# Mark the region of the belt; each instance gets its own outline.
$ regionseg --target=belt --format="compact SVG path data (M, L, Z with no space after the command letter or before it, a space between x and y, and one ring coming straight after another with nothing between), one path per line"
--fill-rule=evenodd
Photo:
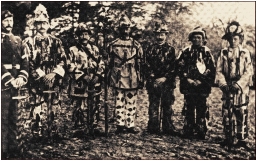
M12 64L4 64L4 67L7 69L11 69L15 68L16 69L20 69L20 65L18 64L17 63L14 67Z

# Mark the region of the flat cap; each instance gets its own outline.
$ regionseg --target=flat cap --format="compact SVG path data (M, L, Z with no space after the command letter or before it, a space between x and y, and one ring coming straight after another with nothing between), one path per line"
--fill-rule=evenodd
M8 10L2 10L1 13L1 20L3 20L8 17L13 17L13 14Z

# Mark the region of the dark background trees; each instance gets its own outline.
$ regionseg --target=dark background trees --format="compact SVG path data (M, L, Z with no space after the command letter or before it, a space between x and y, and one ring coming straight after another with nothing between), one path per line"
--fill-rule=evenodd
M90 26L95 36L92 40L97 40L97 34L100 32L106 32L109 41L116 37L118 34L117 28L120 15L124 13L129 17L134 25L133 32L141 31L141 38L142 42L152 42L153 38L152 30L156 21L167 23L170 34L169 33L168 42L175 46L177 53L186 46L190 44L187 37L189 32L194 28L198 26L204 27L206 29L208 38L207 45L211 50L216 60L221 48L226 46L226 42L221 39L227 24L233 20L237 20L241 13L236 14L241 5L236 2L226 3L222 3L220 7L211 12L209 10L202 16L210 21L207 23L200 18L199 11L206 8L214 8L215 2L210 3L198 2L160 1L121 1L109 2L99 1L100 2L77 1L1 1L2 9L8 9L14 13L14 20L15 22L13 31L15 35L19 35L23 37L25 29L29 19L33 16L33 12L38 4L40 3L46 7L50 18L50 20L56 19L59 28L57 36L62 36L65 41L71 36L76 27L76 22L90 22ZM245 31L245 39L244 44L251 52L255 67L255 27L254 22L247 24L241 24ZM224 12L225 15L230 14L228 19L223 19L212 13L218 13L233 5L238 5L232 11L234 13L228 13ZM75 13L79 14L78 20L74 20ZM53 26L51 30L55 30L55 26Z

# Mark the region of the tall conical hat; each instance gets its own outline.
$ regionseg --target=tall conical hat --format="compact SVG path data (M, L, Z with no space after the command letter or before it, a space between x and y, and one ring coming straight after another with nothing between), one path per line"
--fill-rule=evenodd
M119 20L119 25L120 29L122 27L131 27L132 25L132 24L127 15L126 14L122 14L120 19Z
M42 4L39 4L36 8L34 12L35 16L34 18L35 22L47 22L49 21L49 17L46 9Z

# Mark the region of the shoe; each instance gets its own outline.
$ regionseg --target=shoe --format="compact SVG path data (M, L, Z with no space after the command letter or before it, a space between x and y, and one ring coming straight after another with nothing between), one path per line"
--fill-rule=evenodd
M159 130L157 129L147 129L147 132L150 134L159 134Z
M192 138L194 135L194 130L192 126L184 126L183 128L182 137L187 138Z
M117 126L117 130L115 132L116 135L122 133L123 133L124 127L125 126Z
M202 123L198 125L197 126L197 130L196 128L198 138L202 140L206 139L205 138L206 133L207 131L207 127L205 121L206 120L202 121Z
M163 129L163 134L172 135L170 136L174 136L178 133L177 132L175 128L173 124L170 128L167 128Z
M172 136L176 136L177 132L178 131L172 130L163 130L163 132L161 133Z
M127 131L128 133L137 134L140 132L134 128L136 127L131 127L133 128L128 128Z
M207 134L203 132L199 132L197 135L200 140L205 140L205 135Z

